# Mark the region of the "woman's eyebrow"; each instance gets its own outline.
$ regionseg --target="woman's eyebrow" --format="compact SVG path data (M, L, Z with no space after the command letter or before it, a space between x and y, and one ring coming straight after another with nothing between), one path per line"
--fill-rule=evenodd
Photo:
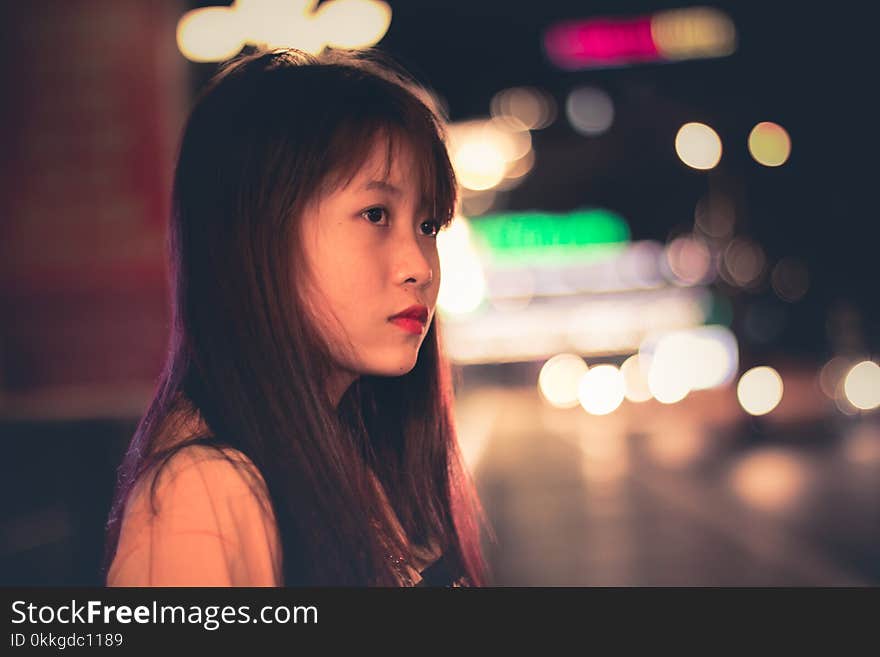
M366 183L363 187L364 190L378 190L387 192L399 197L403 195L403 192L398 188L389 182L382 180L373 180Z
M373 180L364 184L362 188L364 190L378 190L387 192L399 199L403 197L404 193L401 189L384 180ZM417 210L418 214L423 214L429 211L431 205L427 199L421 198L418 209Z

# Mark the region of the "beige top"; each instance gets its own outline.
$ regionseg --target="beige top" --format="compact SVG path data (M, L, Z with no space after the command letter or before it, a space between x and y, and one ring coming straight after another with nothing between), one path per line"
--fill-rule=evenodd
M230 447L222 450L237 463L230 463L215 448L192 444L174 454L160 473L155 494L156 514L150 508L150 484L154 477L143 477L132 491L124 512L116 555L108 571L107 586L281 586L281 550L277 527L263 479L254 465L244 454ZM436 551L418 551L415 556L418 562L403 566L414 584L421 580L419 570L436 558Z
M248 458L236 450L227 448L223 451L242 465L231 463L213 448L194 445L183 448L172 457L160 473L155 496L156 514L150 507L150 483L154 477L144 477L133 490L124 513L117 552L108 572L107 586L281 586L281 552L277 528L262 478Z

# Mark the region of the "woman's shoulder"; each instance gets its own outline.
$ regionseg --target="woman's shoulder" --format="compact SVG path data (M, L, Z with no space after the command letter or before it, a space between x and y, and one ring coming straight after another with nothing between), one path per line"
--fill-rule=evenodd
M244 453L234 447L199 444L188 444L179 447L167 458L154 465L142 478L141 487L146 488L148 484L162 496L186 497L191 500L197 497L207 497L228 502L245 501L251 498L263 499L266 494L266 486L260 471Z
M213 494L229 494L242 492L244 487L257 494L265 494L265 483L259 470L248 456L234 447L213 442L211 432L199 413L190 404L182 404L163 421L156 444L158 449L168 454L155 461L141 477L141 485L149 483L154 487L167 487L175 485L187 484L191 487L206 484L206 492Z
M180 447L168 458L163 467L151 471L139 480L126 507L117 554L107 580L120 585L139 585L144 582L167 585L204 585L207 581L224 585L272 585L280 581L280 546L272 510L258 471L242 452L233 448L194 444Z

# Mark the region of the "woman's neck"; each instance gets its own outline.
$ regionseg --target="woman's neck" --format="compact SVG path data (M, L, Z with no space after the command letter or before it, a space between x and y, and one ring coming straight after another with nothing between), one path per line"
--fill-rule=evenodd
M332 404L334 408L338 408L340 401L345 393L353 383L357 380L358 376L354 373L344 370L336 370L327 383L327 390Z

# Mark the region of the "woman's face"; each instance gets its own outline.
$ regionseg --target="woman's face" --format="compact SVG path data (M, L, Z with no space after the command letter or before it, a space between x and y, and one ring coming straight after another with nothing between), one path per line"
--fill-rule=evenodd
M379 140L365 164L349 184L323 196L306 208L301 221L301 238L311 285L306 286L305 295L313 319L330 344L335 360L347 379L343 388L360 374L391 376L403 375L414 367L419 349L433 318L440 282L440 271L436 240L437 223L428 209L422 207L415 163L409 148L395 148L388 168L387 147L383 140ZM407 309L423 316L406 320L392 318Z

